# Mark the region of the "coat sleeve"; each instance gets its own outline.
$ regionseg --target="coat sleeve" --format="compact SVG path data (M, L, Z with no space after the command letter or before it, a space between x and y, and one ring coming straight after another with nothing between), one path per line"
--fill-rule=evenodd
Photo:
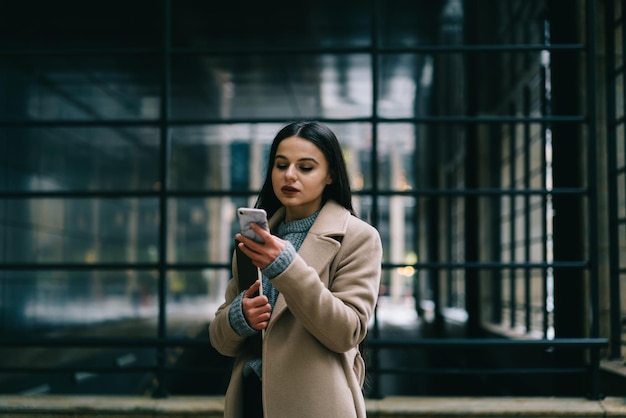
M229 319L229 310L232 302L239 293L237 282L237 272L235 255L233 258L232 268L235 276L229 282L225 294L225 301L217 310L215 316L209 325L209 337L211 345L222 355L233 357L237 356L240 352L244 344L246 337L241 336L231 327Z
M341 243L341 247L334 260L328 268L331 269L328 288L320 279L320 275L298 254L284 273L272 279L272 283L284 297L290 311L316 339L330 350L340 353L345 352L357 346L366 336L368 323L373 313L377 301L381 274L382 248L380 236L374 228L362 221L353 221Z

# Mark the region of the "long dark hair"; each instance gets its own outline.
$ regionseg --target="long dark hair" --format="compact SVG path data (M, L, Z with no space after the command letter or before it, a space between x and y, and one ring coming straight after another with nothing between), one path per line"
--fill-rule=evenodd
M301 121L291 123L283 127L276 135L271 145L265 180L255 205L255 207L265 209L270 217L282 206L273 190L272 181L272 172L278 147L281 141L293 136L310 141L320 149L327 160L333 182L326 187L323 193L322 204L331 199L355 214L352 204L352 195L346 166L342 151L336 136L326 125L313 121L309 122Z

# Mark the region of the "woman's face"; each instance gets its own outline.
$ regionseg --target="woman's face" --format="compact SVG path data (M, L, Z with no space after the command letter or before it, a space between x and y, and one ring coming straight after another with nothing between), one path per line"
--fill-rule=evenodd
M326 186L332 182L327 159L318 147L309 141L295 136L291 136L281 141L278 146L272 171L272 182L273 190L279 200L286 208L286 222L306 218L321 208L322 195Z

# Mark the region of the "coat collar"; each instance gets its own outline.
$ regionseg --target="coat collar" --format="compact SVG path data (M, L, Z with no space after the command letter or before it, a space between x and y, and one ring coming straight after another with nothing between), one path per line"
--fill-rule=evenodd
M328 277L321 274L335 256L339 249L344 236L346 232L348 216L351 216L347 210L333 201L328 201L321 210L316 221L311 228L299 251L299 253L306 262L318 272L328 286Z
M324 252L331 258L335 255L346 232L348 220L351 215L348 210L332 200L329 200L322 208L316 220L309 231L298 253L306 260L309 265L315 268L318 272L327 264L322 260L326 259ZM285 208L281 207L269 220L269 225L271 230L275 230L284 219L285 215Z
M322 208L316 220L309 231L298 252L298 253L307 264L315 270L326 287L329 287L330 276L324 273L341 247L341 242L346 232L349 218L351 215L349 211L334 201L329 200ZM281 207L269 220L270 229L274 230L284 218L285 214L285 208ZM273 315L277 317L283 312L286 305L283 297L279 294L278 299L274 308Z

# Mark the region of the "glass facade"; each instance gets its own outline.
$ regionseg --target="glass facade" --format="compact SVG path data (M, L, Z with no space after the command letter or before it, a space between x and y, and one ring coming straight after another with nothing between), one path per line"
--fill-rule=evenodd
M567 337L599 337L598 330L586 328L588 316L595 317L598 298L587 301L585 280L597 285L594 208L598 200L590 190L595 161L590 158L589 118L594 119L595 105L582 99L596 85L582 74L590 31L567 31L578 23L576 16L550 14L551 0L488 2L473 0L335 2L214 3L183 0L84 3L65 1L4 2L0 10L0 331L48 344L60 336L74 343L72 358L91 358L98 344L140 347L134 354L114 352L116 362L156 376L149 390L166 391L165 376L183 363L183 351L207 354L206 327L222 300L230 272L237 207L253 205L264 177L269 146L276 132L291 120L321 120L338 135L349 170L357 213L380 231L384 249L379 307L371 325L372 369L378 380L367 392L376 395L451 392L466 384L461 378L454 390L435 377L424 385L398 385L387 378L401 365L380 347L398 331L408 341L414 327L422 338L442 337L447 322L464 337L507 336L536 341ZM33 380L12 381L0 374L0 392L29 393ZM225 360L211 352L210 360L200 354L212 374L225 375ZM28 374L28 362L0 361L3 370ZM616 123L618 167L623 167L623 127ZM418 366L437 368L447 360L436 353ZM569 228L553 216L560 210L582 228ZM617 175L618 208L622 208L624 175ZM67 359L59 355L47 366L65 368ZM0 358L12 359L17 348L8 345ZM623 209L614 220L623 237ZM491 380L485 390L498 390L502 382ZM624 106L620 94L614 99L618 110ZM570 326L567 313L581 320ZM539 384L537 393L554 393ZM67 386L49 391L73 392Z

